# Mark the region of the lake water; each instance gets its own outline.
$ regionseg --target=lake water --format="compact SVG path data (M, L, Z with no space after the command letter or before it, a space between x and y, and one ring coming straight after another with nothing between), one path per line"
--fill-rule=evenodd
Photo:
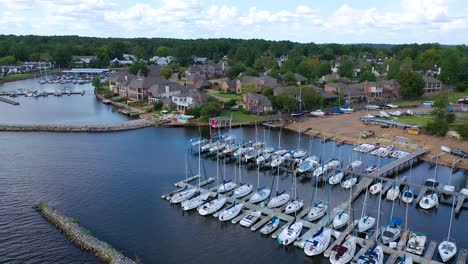
M185 178L185 156L189 156L189 163L192 170L197 170L197 155L188 154L188 140L199 135L198 128L148 128L139 130L114 133L20 133L4 132L0 133L0 230L0 263L99 263L93 256L76 248L66 238L35 211L33 206L45 201L72 217L79 219L81 225L131 258L139 256L144 263L281 263L329 263L325 258L307 258L302 251L294 247L283 248L274 240L236 225L221 223L213 217L202 217L196 212L183 213L179 206L172 206L159 196L174 189L174 183ZM408 209L408 227L413 230L426 233L429 240L443 241L447 235L452 200L443 200L437 209L426 211L415 207L414 203ZM312 141L312 153L325 159L341 156L346 165L352 160L361 159L368 165L380 163L374 155L356 155L348 144L339 148L332 142L323 144L317 139ZM452 235L459 248L468 248L468 233L465 228L468 215L466 208L453 220ZM413 168L410 181L421 183L427 178L434 176L434 168L423 162ZM314 182L298 182L298 195L308 206L311 201ZM110 122L123 118L103 104L97 114L103 116L93 120L97 122ZM82 111L98 103L93 100L86 100L79 96L70 96L70 100L82 100L75 114L73 108L68 110L79 122ZM331 189L330 202L333 207L342 202L350 193L337 187ZM283 131L281 146L296 149L298 137L296 133ZM256 168L242 168L242 180L256 185L257 179ZM255 140L255 128L237 128L232 131L240 138ZM203 159L204 169L207 177L216 177L216 159ZM291 192L291 175L282 174L279 181L279 189ZM452 182L458 188L466 184L465 171L457 171L452 178ZM437 177L441 184L448 182L450 168L438 166ZM271 186L275 173L265 170L261 172L261 184ZM278 143L278 130L265 131L267 142L275 147ZM391 204L382 199L382 224L387 222ZM396 201L394 215L405 219L405 205ZM368 213L376 215L377 197L371 197L368 202ZM359 218L363 199L361 195L353 204L355 216ZM225 174L226 178L232 178L234 165L228 162ZM309 137L302 136L301 141L304 149L309 149ZM318 199L326 199L325 187L319 187ZM37 121L32 118L18 114L18 120ZM381 166L393 160L386 158L380 161ZM2 123L8 121L0 110ZM263 139L263 130L259 128L259 136ZM203 136L208 136L208 131L202 129ZM401 175L410 175L408 170ZM56 113L63 120L62 113Z

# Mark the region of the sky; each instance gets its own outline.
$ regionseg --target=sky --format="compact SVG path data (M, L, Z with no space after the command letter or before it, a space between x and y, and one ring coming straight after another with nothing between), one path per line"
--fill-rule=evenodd
M288 40L305 43L387 43L391 44L418 43L467 44L468 38L468 0L356 0L352 1L332 0L170 0L0 0L0 34L29 35L77 35L82 36L131 38L138 37L154 37L187 39L204 38L236 38L249 39Z

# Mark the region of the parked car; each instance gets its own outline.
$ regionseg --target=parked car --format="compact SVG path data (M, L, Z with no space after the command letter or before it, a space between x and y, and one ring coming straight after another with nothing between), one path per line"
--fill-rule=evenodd
M464 158L468 158L468 153L462 150L458 149L452 149L451 151L451 155L452 155Z

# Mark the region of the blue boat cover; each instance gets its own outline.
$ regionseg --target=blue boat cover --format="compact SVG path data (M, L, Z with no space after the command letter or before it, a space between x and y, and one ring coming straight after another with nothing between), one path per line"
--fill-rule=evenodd
M399 218L395 217L393 217L390 222L389 225L393 227L397 226L401 226L402 222L403 221Z
M323 225L313 236L313 238L314 238L321 235L323 233L324 229Z

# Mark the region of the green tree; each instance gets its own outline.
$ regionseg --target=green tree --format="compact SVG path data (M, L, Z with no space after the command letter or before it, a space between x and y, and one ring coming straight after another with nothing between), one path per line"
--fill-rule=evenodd
M341 64L338 72L340 76L345 77L351 78L353 73L354 67L353 63L350 61L346 59L344 59Z
M400 71L401 62L398 59L394 58L388 62L389 66L388 65L389 69L387 73L387 77L390 81L390 79L395 79L398 74Z
M455 118L454 114L449 112L447 108L449 104L448 94L440 94L435 97L434 103L434 107L432 113L433 119L425 125L425 130L429 133L442 136L446 134L449 128L449 125L453 122Z
M462 59L461 61L462 56L458 49L454 48L443 50L440 61L440 65L442 69L439 78L444 83L453 84L457 84L459 80L459 75L462 70Z
M164 66L166 67L162 67L160 71L161 75L165 77L167 79L169 79L173 72L173 68L170 66Z
M322 77L323 76L331 73L331 64L327 62L319 65L318 73L318 77Z
M290 72L286 72L283 76L284 81L289 84L291 84L295 83L295 77L294 73Z
M309 110L322 108L323 104L323 99L319 93L314 90L310 88L303 88L302 91L302 97L304 108Z
M272 101L272 105L274 109L283 112L291 112L295 111L297 101L293 98L289 96L283 95L277 95L279 96L274 96Z
M376 77L371 71L367 70L360 74L359 82L370 81L376 82L374 81L376 81Z
M416 98L422 95L424 92L423 87L424 89L424 81L421 76L417 73L410 71L401 71L396 77L396 79L400 85L401 86L400 91L401 95L406 98Z
M13 56L6 56L1 58L0 59L0 65L15 65L16 63L16 58Z
M161 46L156 49L155 54L156 56L165 57L172 55L172 49L166 46Z
M62 45L62 46L57 47L56 51L55 49L54 59L57 65L61 67L65 67L65 68L70 66L72 62L72 52L70 48Z
M456 130L464 139L468 139L468 124L460 124L456 126Z
M202 106L200 110L200 115L202 116L211 117L215 117L221 114L222 109L221 105L217 102L209 102L202 105Z
M243 65L239 64L234 64L236 65L231 65L228 70L227 74L228 78L232 80L238 77L240 73L244 72L245 68Z
M135 61L129 68L129 72L132 74L136 75L139 73L143 74L146 78L147 74L148 76L149 70L146 66L144 62L140 61Z
M97 77L97 76L92 79L92 84L96 91L98 91L102 89L103 87L103 86L99 77Z
M272 88L265 88L264 90L263 88L262 95L263 95L267 97L269 97L273 96L274 93Z

